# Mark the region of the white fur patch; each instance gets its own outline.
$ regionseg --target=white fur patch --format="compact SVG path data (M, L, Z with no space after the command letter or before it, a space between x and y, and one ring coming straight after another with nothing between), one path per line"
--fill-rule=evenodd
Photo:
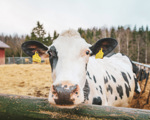
M80 35L76 30L70 29L66 31L65 31L60 34L60 36L69 37L76 37L74 36L79 37L80 37Z

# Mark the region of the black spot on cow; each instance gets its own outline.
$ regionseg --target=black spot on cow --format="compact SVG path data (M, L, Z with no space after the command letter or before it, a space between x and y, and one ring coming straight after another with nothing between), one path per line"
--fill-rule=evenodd
M118 85L116 88L116 89L118 93L120 98L122 99L123 94L123 90L122 86Z
M84 101L89 100L89 97L90 89L88 81L86 79L85 85L83 89L84 95Z
M112 74L111 76L114 82L116 82L116 80Z
M138 82L137 78L134 78L135 82L135 90L134 91L139 94L140 92L138 90Z
M101 86L99 85L100 91L102 95L103 93Z
M110 80L111 78L107 71L106 72L106 73L108 76Z
M109 85L108 84L107 91L110 91L111 95L113 91L113 90L111 86Z
M51 65L52 71L54 71L52 70L56 67L58 60L58 56L57 55L58 53L55 47L56 46L51 46L49 51L48 49L49 56L49 60Z
M98 88L95 89L98 90Z
M117 100L117 96L115 96L115 100Z
M129 82L127 78L127 75L123 72L121 72L122 75L125 81L129 84Z
M89 73L88 70L86 74L88 75L89 79L93 80L91 79L93 78L91 78Z
M128 85L129 91L131 91L131 86L130 88L129 82L127 76L124 72L121 72L124 79L127 83ZM130 77L131 77L131 76L130 75Z
M93 79L96 84L96 79L94 75L93 74Z
M102 105L102 101L101 97L96 97L94 98L93 99L92 105L93 104L98 105Z
M86 62L85 69L87 72L87 64Z
M129 73L127 72L128 75L131 80L131 77Z
M106 84L108 81L107 75L106 78L104 76L104 83Z
M125 84L126 94L128 98L129 96L129 87Z

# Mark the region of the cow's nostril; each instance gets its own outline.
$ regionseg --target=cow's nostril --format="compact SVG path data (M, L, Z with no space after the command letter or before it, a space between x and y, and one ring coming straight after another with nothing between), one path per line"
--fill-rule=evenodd
M78 92L78 85L66 86L68 85L57 84L59 85L54 85L52 86L52 90L53 94L60 93L67 93L65 92L69 93L73 93L78 94L77 90Z
M72 84L70 85L66 84L68 85L64 84L66 85L62 84L56 84L58 85L53 85L52 88L52 94L55 96L57 96L57 98L54 97L54 99L56 103L56 104L63 105L69 105L74 104L75 98L78 96L79 92L79 86L77 85L72 85Z
M76 93L77 89L77 85L73 86L71 86L69 87L70 93Z

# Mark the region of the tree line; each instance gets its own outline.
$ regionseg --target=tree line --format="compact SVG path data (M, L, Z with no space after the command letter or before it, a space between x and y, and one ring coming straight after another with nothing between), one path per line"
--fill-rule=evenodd
M83 38L88 42L92 44L93 43L102 38L104 38L109 37L114 38L118 41L118 45L115 51L118 52L120 52L130 57L131 60L136 61L143 63L150 63L150 31L147 25L145 29L143 26L142 26L137 29L136 25L133 30L129 27L118 26L117 28L112 27L112 28L109 29L104 27L102 28L95 28L95 27L91 29L85 29L79 28L78 30Z
M150 31L147 25L145 28L142 26L138 28L135 25L134 29L129 28L131 27L118 26L117 28L112 27L109 29L106 27L97 28L95 27L86 29L78 28L78 32L80 33L81 37L85 39L87 42L92 44L99 40L99 39L109 37L114 38L118 41L118 45L116 49L115 50L116 52L120 52L130 57L131 60L136 61L143 63L150 63ZM17 35L10 36L12 35L8 35L0 34L0 40L4 42L10 46L10 49L6 49L6 57L16 57L27 56L22 52L21 48L21 44L26 41L32 40L36 40L43 43L47 45L51 45L53 40L54 40L60 35L55 31L54 30L52 37L49 32L47 35L42 23L41 25L39 21L38 20L36 27L33 28L31 34L29 35L24 35L20 36L16 34Z
M38 21L36 27L33 28L31 33L29 34L31 35L24 35L20 36L17 34L16 34L12 36L13 35L8 35L0 34L0 40L4 42L5 43L10 46L10 48L5 50L5 53L6 57L21 57L28 56L22 51L21 46L23 42L31 40L35 40L43 43L46 45L48 45L52 44L52 41L57 38L59 34L55 31L54 32L52 38L49 32L47 35L46 32L44 29L43 25Z

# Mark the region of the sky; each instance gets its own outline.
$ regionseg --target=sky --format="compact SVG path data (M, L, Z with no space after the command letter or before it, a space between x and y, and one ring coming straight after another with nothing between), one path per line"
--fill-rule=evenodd
M150 26L150 15L149 11L150 7L150 0L0 0L0 33L7 34L12 34L10 35L16 34L23 35L30 34L33 28L36 27L37 21L40 21L47 33L48 33L52 34L55 29L59 34L63 31L71 28L72 29L76 29L76 30L80 27L85 29L89 28L98 27L96 28L106 27L111 28L112 26L115 27L122 25L123 26L129 26L132 28L136 25L137 27L144 26Z

